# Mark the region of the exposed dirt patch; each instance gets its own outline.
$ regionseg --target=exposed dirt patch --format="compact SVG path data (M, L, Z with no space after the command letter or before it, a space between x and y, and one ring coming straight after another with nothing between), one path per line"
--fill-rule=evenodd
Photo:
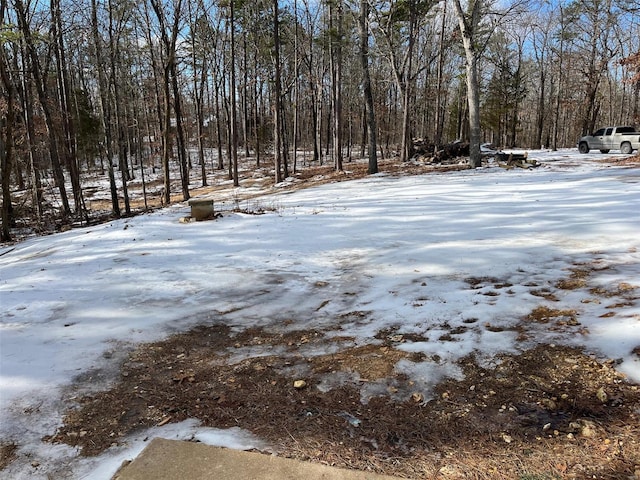
M540 297L545 299L549 301L558 301L557 297L551 290L546 288L541 288L543 289L534 289L529 292L532 295Z
M468 277L463 280L473 289L479 289L491 284L502 285L499 278L494 277ZM496 286L495 288L501 288Z
M580 267L575 267L571 269L571 273L569 277L564 279L559 280L556 284L556 288L563 290L576 290L585 287L592 270L582 266Z
M636 167L640 166L640 155L636 155L632 157L622 158L604 158L596 161L600 163L615 165L632 167Z
M535 308L526 318L525 320L540 323L548 323L553 321L558 322L564 322L564 324L571 322L575 325L577 325L576 315L577 311L570 309L565 309L563 310L550 308L546 306L541 306Z
M635 300L640 298L637 294L638 287L625 282L621 282L617 284L604 287L601 286L590 289L590 292L594 295L607 298L617 297L628 298L631 300Z
M0 471L10 464L13 460L15 458L15 454L18 447L13 443L0 443Z
M408 355L388 346L371 345L341 349L339 353L308 357L300 354L299 346L330 341L318 333L294 332L283 335L254 329L235 336L224 326L201 327L162 342L140 346L123 366L121 380L109 391L81 398L79 408L68 413L65 424L51 440L81 446L83 455L96 455L135 429L197 417L207 426L222 427L241 426L271 443L281 455L353 468L361 468L413 478L442 475L446 478L523 478L527 474L544 475L536 478L625 478L640 464L640 391L615 371L614 361L601 363L578 349L543 345L518 355L505 355L495 359L494 367L482 367L471 355L459 363L465 374L464 380L447 380L436 386L436 398L425 403L420 393L411 391L412 379L396 374L389 391L362 404L360 392L361 382L393 376L395 363ZM358 372L363 378L323 391L316 388L324 374L337 372ZM232 358L240 350L267 344L281 350L279 355L245 358L233 363ZM402 401L391 398L398 386L407 388ZM293 387L300 371L307 384L303 389Z
M358 373L358 381L364 382L390 378L394 373L395 364L402 359L411 359L418 362L422 357L418 354L412 355L386 346L370 345L365 345L339 351L334 354L324 355L307 359L311 365L314 376L330 373Z

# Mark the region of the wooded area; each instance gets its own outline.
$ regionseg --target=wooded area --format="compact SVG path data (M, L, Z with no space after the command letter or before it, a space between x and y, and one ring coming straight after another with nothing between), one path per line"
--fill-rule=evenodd
M162 171L164 204L171 202L172 176L179 176L182 199L190 198L190 184L206 185L212 170L225 170L235 186L243 186L237 163L250 161L258 169L270 164L276 184L298 171L301 151L315 164L330 164L340 171L345 161L368 157L368 173L378 172L377 158L411 159L415 137L437 148L459 139L469 143L469 165L480 166L482 141L503 147L554 148L574 146L577 138L603 124L634 124L640 122L640 3L636 0L575 0L562 3L484 0L216 0L0 0L0 112L0 154L2 178L2 241L11 241L12 227L20 217L38 223L51 216L67 222L88 222L92 213L83 200L87 175L106 175L110 186L111 216L131 215L128 184L140 178L145 189L145 172Z

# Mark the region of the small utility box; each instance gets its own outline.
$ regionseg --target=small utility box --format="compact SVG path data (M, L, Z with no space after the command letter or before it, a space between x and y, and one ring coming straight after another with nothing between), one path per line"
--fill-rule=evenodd
M188 202L191 208L191 216L193 220L199 221L209 219L213 217L214 213L213 199L193 199Z

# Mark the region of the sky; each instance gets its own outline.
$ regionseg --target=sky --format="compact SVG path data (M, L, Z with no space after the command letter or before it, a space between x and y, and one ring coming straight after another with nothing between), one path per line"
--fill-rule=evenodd
M640 305L637 300L611 310L617 298L594 303L589 288L611 288L623 282L640 289L640 170L602 163L602 154L579 155L575 150L531 151L528 156L543 163L539 168L506 170L495 166L450 173L400 177L382 173L362 179L294 191L265 186L264 196L242 204L248 210L266 210L260 215L232 212L233 202L216 201L215 208L223 215L214 221L186 223L179 221L190 214L186 202L149 214L28 240L0 250L0 440L18 443L18 459L0 474L0 479L92 478L109 480L123 461L133 459L152 437L192 439L237 449L270 448L263 440L241 429L221 430L200 427L196 419L139 432L96 458L82 458L74 448L42 442L42 436L54 434L66 409L74 405L72 381L93 376L94 389L106 388L116 376L118 363L140 342L156 341L199 324L225 323L237 330L258 326L273 330L323 329L328 336L349 334L360 344L376 342L375 334L384 329L421 335L433 340L403 342L399 348L441 358L410 366L400 362L395 369L411 376L427 401L438 380L463 375L455 361L474 351L479 362L493 363L498 353L517 353L540 342L582 346L601 359L621 359L618 369L634 382L640 382L640 358L632 351L640 345ZM550 307L576 310L587 335L565 335L539 326L530 340L518 343L512 330L530 311L549 301L532 294L532 285L553 291L558 298ZM597 265L585 289L559 290L555 284L570 275L572 267L583 264ZM480 320L450 343L435 340L471 318ZM472 288L469 278L491 278L513 286L497 295L482 295L495 289L493 279ZM356 311L368 313L351 320L343 314Z

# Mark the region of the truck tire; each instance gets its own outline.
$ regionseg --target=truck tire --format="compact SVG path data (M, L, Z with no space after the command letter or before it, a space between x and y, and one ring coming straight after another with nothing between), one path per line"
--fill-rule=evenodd
M585 154L589 153L589 149L590 151L588 144L585 142L581 142L578 147L580 153Z
M600 152L604 154L606 154L610 152L610 150L608 149L600 149Z
M620 149L622 154L628 154L632 153L633 150L631 144L628 142L624 142L623 144L622 142Z

